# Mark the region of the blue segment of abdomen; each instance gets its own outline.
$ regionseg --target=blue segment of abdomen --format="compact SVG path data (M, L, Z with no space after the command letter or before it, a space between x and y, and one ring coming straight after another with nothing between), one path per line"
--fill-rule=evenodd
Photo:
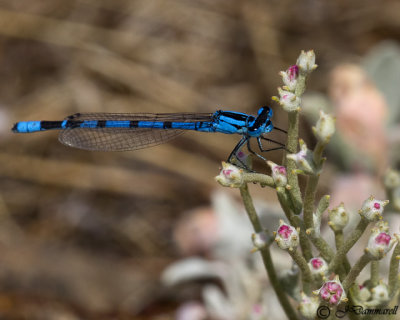
M138 121L137 126L139 128L163 129L168 130L168 129L183 130L191 130L205 132L213 132L214 130L211 122L164 122L142 121Z
M20 122L16 123L13 129L14 132L23 133L28 133L32 132L41 131L42 130L41 125L41 121L29 121L25 122Z

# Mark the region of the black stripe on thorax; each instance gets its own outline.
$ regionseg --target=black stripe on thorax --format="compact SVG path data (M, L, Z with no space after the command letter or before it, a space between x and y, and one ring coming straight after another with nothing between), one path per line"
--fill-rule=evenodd
M269 123L272 122L268 119L269 117L269 107L267 107L266 112L264 112L257 117L254 123L251 128L251 130L255 130L257 129L266 122L267 118Z
M246 115L245 115L229 112L224 111L220 113L224 114L223 115L236 120L241 121L247 121L245 120L249 117Z

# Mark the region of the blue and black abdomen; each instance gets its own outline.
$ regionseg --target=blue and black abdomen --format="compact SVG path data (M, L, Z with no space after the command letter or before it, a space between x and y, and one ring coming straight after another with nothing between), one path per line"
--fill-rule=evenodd
M20 122L15 124L12 130L19 133L26 133L50 130L62 130L59 136L59 140L64 144L70 146L88 150L109 151L116 151L133 150L151 146L163 143L173 138L187 130L191 130L207 132L213 132L212 119L212 114L197 114L191 113L169 114L124 114L102 113L82 113L72 115L62 121L36 121Z
M266 132L270 132L273 127L271 122L272 110L268 107L264 107L259 110L257 117L238 112L228 111L218 111L213 114L205 113L181 113L173 114L169 113L159 114L146 113L140 114L96 113L79 113L68 117L62 121L37 121L19 122L15 124L12 130L19 133L26 133L50 130L61 130L59 140L66 145L88 150L113 151L134 150L163 143L188 130L204 132L218 132L228 134L238 134L249 137L258 137Z

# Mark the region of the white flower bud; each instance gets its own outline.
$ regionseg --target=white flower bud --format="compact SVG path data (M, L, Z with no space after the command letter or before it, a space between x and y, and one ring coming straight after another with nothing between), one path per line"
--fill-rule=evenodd
M378 219L382 219L382 215L384 208L389 202L389 200L386 200L382 201L375 199L372 195L367 199L365 200L363 204L361 209L359 210L359 214L361 215L369 221L377 221Z
M244 182L243 179L243 170L229 163L223 162L222 163L222 170L221 170L219 175L215 177L215 180L223 186L237 188L242 186Z
M328 210L329 214L329 221L328 223L332 230L336 231L343 230L344 228L347 224L349 220L349 216L347 212L344 207L345 206L342 202L339 206L331 210Z
M271 161L267 161L267 164L270 166L272 174L272 177L277 187L278 186L282 187L286 186L287 182L287 175L286 168L283 166L278 165Z
M393 192L392 197L393 195L393 206L396 210L400 210L400 187L398 187L394 189Z
M285 111L290 112L299 111L300 107L301 99L291 92L286 90L281 89L283 88L278 88L278 90L280 97L273 97L274 100L278 102L282 106Z
M299 305L298 309L304 318L308 319L315 319L320 302L318 297L311 297L307 296L303 291L301 294L301 301Z
M374 227L373 230L376 230L376 232L387 232L385 233L389 232L389 225L387 221L381 220L377 222Z
M388 189L393 189L400 186L400 174L398 171L391 169L389 169L385 174L384 179L384 183L385 187L390 188Z
M387 302L389 299L389 295L388 286L382 282L380 284L371 289L372 295L372 299L376 301L383 302Z
M301 72L305 73L309 73L316 69L318 67L315 63L315 54L313 50L308 51L306 52L302 50L300 55L297 60L297 64Z
M359 288L359 293L358 298L362 301L366 301L370 299L371 297L371 293L369 289L365 286L360 285Z
M332 115L326 114L321 110L319 119L316 124L316 126L312 128L314 134L319 141L325 144L329 142L332 135L334 134L335 130L335 119Z
M318 173L315 167L313 160L313 155L311 150L307 149L307 147L303 140L299 139L300 145L300 150L299 152L295 154L291 154L287 155L287 159L295 160L297 168L303 171L304 173L309 174L314 174Z
M254 233L252 234L251 238L254 246L252 250L250 251L255 252L266 247L272 242L271 236L266 232L264 231L260 231L262 232Z

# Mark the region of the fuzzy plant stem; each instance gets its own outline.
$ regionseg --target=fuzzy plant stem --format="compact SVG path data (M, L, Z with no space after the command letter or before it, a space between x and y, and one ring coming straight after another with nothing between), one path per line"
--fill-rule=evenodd
M243 172L243 181L247 183L258 183L263 187L268 186L274 188L275 188L275 184L273 179L271 176L263 174L250 172Z
M296 165L294 160L287 159L285 153L284 160L286 163L288 175L288 183L291 187L289 191L290 196L296 211L295 210L295 214L300 214L303 206L301 193L298 181L298 177L296 171ZM298 140L299 134L299 111L288 112L288 131L286 148L288 153L297 153ZM294 93L297 97L301 97L305 90L306 78L305 74L300 73L297 80L297 85Z
M330 269L333 273L334 272L340 268L343 264L344 259L346 259L346 255L348 252L358 240L361 236L370 222L364 218L362 216L360 221L353 232L351 233L349 237L338 250L329 265L329 271Z
M313 218L314 208L314 204L316 193L316 191L319 179L319 175L313 175L308 177L307 183L305 191L304 202L304 222L307 229L313 229L314 227Z
M345 291L348 292L349 289L355 281L358 276L360 273L364 268L371 260L371 256L369 254L365 253L359 259L351 269L350 271L344 280L342 284Z
M285 188L281 187L277 187L276 189L279 202L287 218L291 225L297 228L300 228L299 236L300 240L300 246L302 250L304 256L307 261L311 259L313 255L312 254L312 249L310 243L306 234L304 226L303 227L302 222L297 215L294 215L290 208L291 203L289 198L288 193Z
M371 286L374 287L378 285L379 279L379 261L375 260L373 261L371 261L370 268L370 276Z
M287 296L283 290L279 282L272 259L270 251L269 246L260 249L261 256L268 275L269 279L281 305L288 319L293 320L298 320L296 313L289 301ZM249 192L247 184L244 184L240 189L241 196L247 213L255 231L256 232L262 232L263 229L254 206L253 201Z
M313 224L314 202L316 197L316 193L319 180L319 173L309 176L306 187L304 199L304 219L305 225L307 229L311 229L314 227ZM314 150L314 162L318 169L322 166L322 154L324 149L324 145L320 142L318 142Z
M334 231L335 238L335 242L336 250L338 250L342 247L344 243L344 239L343 230L338 230ZM347 274L350 271L351 267L351 266L348 259L346 255L345 256L344 261L344 265L343 265L345 273Z
M295 209L295 214L300 214L302 207L302 199L297 174L295 173L296 167L295 161L291 159L286 159L286 153L284 157L284 162L286 162L288 183L290 186L289 194L292 202ZM288 120L289 122L288 127L287 142L286 147L289 153L296 153L297 151L298 142L299 120L299 111L288 112Z
M306 260L304 258L297 250L288 250L289 254L299 267L301 271L302 275L301 279L302 277L303 291L308 295L312 294L311 293L312 283L313 281L311 272Z
M308 177L304 198L304 221L307 232L311 239L315 247L319 250L321 255L325 260L329 262L333 259L334 253L332 249L324 239L318 234L314 232L314 225L313 216L315 209L315 201L317 188L319 180L319 172L318 174L312 175ZM322 167L323 160L322 159L322 154L325 146L322 142L318 142L314 150L314 162L317 167Z
M399 288L399 273L400 251L400 243L398 243L395 247L392 254L390 262L389 272L388 276L389 294L392 299L394 296Z

